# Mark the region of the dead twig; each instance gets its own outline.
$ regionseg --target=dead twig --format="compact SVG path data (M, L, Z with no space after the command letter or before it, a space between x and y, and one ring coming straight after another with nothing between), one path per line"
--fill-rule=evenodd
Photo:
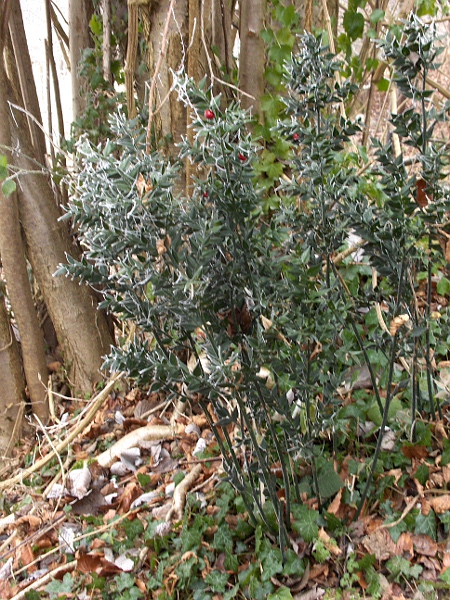
M28 593L32 590L37 590L46 585L55 579L60 573L64 573L72 571L76 569L77 565L77 560L72 561L72 562L61 565L34 581L28 586L22 590L17 594L10 599L13 600L21 600L25 598Z
M119 440L112 446L97 457L97 461L99 465L105 468L109 468L114 461L122 455L122 453L132 447L139 446L140 442L149 441L170 440L174 439L181 429L177 426L174 427L166 425L148 425L130 432ZM184 426L181 428L184 430Z
M77 426L67 437L67 438L58 444L45 456L29 467L20 471L17 475L5 481L0 482L0 491L22 481L25 478L38 471L55 457L57 453L61 453L87 426L93 419L99 408L117 383L124 375L124 373L119 373L114 376L107 384L103 390L101 390L93 400L91 407L82 421Z

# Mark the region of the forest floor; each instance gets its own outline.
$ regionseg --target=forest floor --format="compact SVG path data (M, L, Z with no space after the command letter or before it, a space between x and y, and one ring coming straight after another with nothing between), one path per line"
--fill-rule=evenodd
M71 598L187 598L226 600L235 598L299 600L377 598L400 600L407 598L418 600L450 597L450 546L447 539L450 520L450 444L446 408L441 419L424 424L424 434L418 443L389 443L376 475L375 494L366 503L361 515L355 519L355 504L349 503L349 490L358 486L358 465L363 449L349 438L348 453L336 459L335 468L343 482L319 517L317 499L304 497L306 519L313 517L311 536L290 531L289 548L283 559L275 539L250 523L239 497L226 481L216 442L200 409L189 407L183 415L157 395L126 387L124 380L112 380L89 401L58 398L54 423L43 432L35 432L18 448L7 472L2 473L0 509L0 597L4 599ZM350 392L344 401L352 402Z

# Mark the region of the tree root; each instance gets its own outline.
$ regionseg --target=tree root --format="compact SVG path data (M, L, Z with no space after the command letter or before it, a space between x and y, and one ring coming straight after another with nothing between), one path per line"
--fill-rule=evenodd
M195 483L202 471L202 466L198 463L193 469L176 487L174 493L172 506L166 516L166 521L175 520L181 520L183 516L183 512L186 501L186 497L189 490Z

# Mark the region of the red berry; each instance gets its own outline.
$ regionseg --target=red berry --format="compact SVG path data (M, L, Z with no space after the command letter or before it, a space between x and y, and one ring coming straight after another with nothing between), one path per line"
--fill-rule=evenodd
M213 111L209 109L206 109L204 113L204 117L209 120L213 120L215 117L215 115Z
M300 136L299 135L298 133L294 133L292 137L294 141L298 141Z
M204 191L202 195L203 195L203 198L208 198L209 196L209 195L208 191Z
M241 162L245 162L246 161L246 157L243 153L239 153L238 156L238 157Z

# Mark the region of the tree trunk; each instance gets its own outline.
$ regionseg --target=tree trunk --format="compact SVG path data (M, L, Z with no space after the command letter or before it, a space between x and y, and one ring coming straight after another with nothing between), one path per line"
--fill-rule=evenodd
M10 456L15 443L20 439L22 421L24 410L25 387L18 345L10 325L8 313L5 304L5 296L0 290L0 376L2 384L2 392L0 396L0 469L3 465L4 459Z
M5 458L10 456L14 445L20 437L24 409L25 391L25 383L23 375L21 359L16 339L12 330L5 302L4 287L2 282L0 290L0 378L2 386L2 392L0 396L0 467L2 467ZM4 122L8 123L8 107L4 98L5 90L2 80L5 79L3 62L0 60L0 146L3 154L10 145L10 138L5 134L9 133L4 130ZM8 202L0 191L0 210L2 222L1 229L3 224L3 210L9 208L4 204ZM4 51L6 48L6 40L4 34L0 38L0 46ZM0 4L0 22L3 22L3 6ZM2 59L7 53L2 51Z
M239 83L240 89L254 98L244 95L242 97L242 105L244 108L253 107L253 113L259 113L260 109L260 100L264 90L264 43L260 35L263 28L264 15L265 13L263 0L248 0L240 4L240 24L239 28L240 40Z
M187 122L186 109L178 100L177 92L170 92L173 82L172 72L178 71L181 66L187 67L185 60L185 49L189 46L188 33L189 20L188 15L188 0L176 0L174 10L169 26L166 57L162 64L158 77L158 83L155 98L155 107L160 109L157 116L158 124L157 133L167 140L169 151L175 151L174 144L181 141L181 136L185 135ZM145 16L149 21L148 30L151 36L147 40L149 47L149 69L151 78L162 49L163 39L163 33L169 9L169 0L163 0L159 4L151 5Z
M103 46L102 50L103 56L103 78L111 85L111 7L110 0L102 0L102 10L103 32Z
M103 314L97 311L96 302L89 289L63 277L52 277L61 262L65 262L67 253L76 254L69 237L67 227L58 221L60 215L48 175L43 171L36 171L36 166L39 162L36 150L31 143L27 120L21 112L16 110L10 125L9 140L5 132L5 145L16 149L13 159L17 168L21 171L18 188L19 210L20 220L24 231L28 257L33 269L33 274L43 296L68 368L71 380L76 390L85 393L92 391L92 383L98 381L101 377L99 370L103 361L102 357L107 353L113 340ZM3 94L10 94L10 98L5 97L2 101L2 106L8 117L6 99L17 103L17 99L11 96L12 92L4 73L0 73L0 84ZM22 55L27 53L26 43L19 51ZM0 126L4 128L8 122L4 117ZM3 236L2 245L7 247L7 238ZM31 328L25 321L22 330Z
M71 70L72 88L72 99L73 121L82 114L86 106L85 95L85 90L87 86L87 81L80 74L79 65L83 52L92 45L90 34L89 22L93 14L93 6L91 0L69 0L69 46Z
M20 229L16 194L6 199L0 193L0 250L3 267L8 288L8 293L20 336L23 362L28 391L33 411L45 425L48 419L48 406L46 388L48 377L48 372L46 363L44 337L39 325L31 291L26 262L23 254L24 250Z
M233 49L234 37L232 34L232 15L234 10L235 0L214 0L211 5L211 22L212 26L211 41L212 45L217 51L217 55L221 64L225 69L227 74L231 73L233 69Z
M46 148L45 137L42 128L42 120L36 88L33 76L32 67L26 36L24 28L20 2L12 2L9 27L20 84L20 89L23 101L23 105L26 110L34 119L28 116L27 118L33 146L39 164L44 166Z
M97 304L89 288L67 278L53 276L59 265L66 261L66 253L73 255L75 251L70 242L66 229L58 220L59 215L48 177L43 174L30 173L34 167L23 129L16 132L19 137L13 144L19 144L20 149L15 163L24 174L20 176L20 217L24 231L30 260L34 274L44 298L60 344L64 359L68 368L71 380L76 389L86 393L92 391L92 383L101 380L100 370L103 356L108 353L113 341L104 314L97 310Z
M135 78L136 64L138 49L138 37L139 13L137 4L131 0L128 0L128 26L127 51L124 71L127 102L128 117L133 120L136 116L135 89Z
M0 253L10 301L20 336L24 371L33 411L45 425L48 418L48 406L46 394L46 388L48 377L44 347L44 337L39 325L31 291L19 222L17 198L15 193L6 199L0 191ZM2 107L6 106L1 99L2 94L0 91L0 139L3 139L4 123L9 124Z

